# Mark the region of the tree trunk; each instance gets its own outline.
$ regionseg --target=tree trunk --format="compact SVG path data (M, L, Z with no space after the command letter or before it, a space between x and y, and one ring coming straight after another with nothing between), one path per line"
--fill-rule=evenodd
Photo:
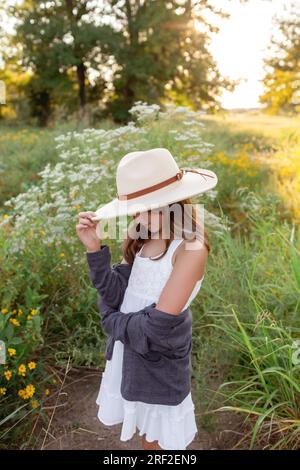
M50 96L49 92L46 90L39 92L35 98L37 101L37 110L36 114L38 119L38 125L41 127L47 127L51 113Z
M80 112L80 119L82 119L83 118L85 113L86 97L85 76L85 66L83 62L81 62L77 67L77 74L79 90L79 94Z

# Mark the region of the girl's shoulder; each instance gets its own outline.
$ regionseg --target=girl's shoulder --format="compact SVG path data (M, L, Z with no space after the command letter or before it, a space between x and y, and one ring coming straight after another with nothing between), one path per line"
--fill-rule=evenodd
M175 250L177 253L181 253L189 251L198 252L202 251L200 250L206 251L208 251L207 250L203 242L202 242L196 238L191 240L187 239L182 239L178 246L177 246Z
M196 239L190 240L186 239L182 239L181 243L176 247L173 253L172 260L173 267L176 262L186 262L200 263L201 265L205 265L207 259L208 253L206 246L200 240Z

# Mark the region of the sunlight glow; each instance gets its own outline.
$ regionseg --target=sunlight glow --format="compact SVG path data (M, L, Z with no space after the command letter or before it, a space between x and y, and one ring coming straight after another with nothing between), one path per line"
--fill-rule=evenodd
M242 83L236 87L234 92L224 92L221 99L222 106L227 109L261 107L258 99L263 90L263 86L260 81L264 75L263 59L268 56L271 36L276 31L272 19L275 14L278 18L282 13L284 7L288 8L293 0L251 0L244 4L236 0L215 0L216 6L226 12L230 13L231 17L223 20L211 16L211 20L219 27L221 31L212 35L212 40L209 49L216 61L221 74L234 80L243 79ZM195 26L197 30L199 26Z

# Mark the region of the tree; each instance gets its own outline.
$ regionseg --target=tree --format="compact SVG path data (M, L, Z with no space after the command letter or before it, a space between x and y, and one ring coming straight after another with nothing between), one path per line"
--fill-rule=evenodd
M72 95L77 91L81 120L85 113L86 103L101 100L107 106L101 115L110 114L116 121L123 122L129 118L128 111L135 101L141 100L150 103L162 103L168 100L191 105L195 108L220 109L218 97L223 89L233 90L235 83L220 75L215 62L208 49L209 33L219 31L205 17L205 10L223 17L229 16L214 7L212 0L105 0L101 1L81 0L23 0L22 6L16 5L9 10L17 22L14 45L22 51L22 67L33 75L26 91L31 103L32 114L38 117L41 125L46 125L51 114L60 101L64 103L67 96L69 107L73 107ZM204 27L202 32L195 30L195 21Z
M88 86L87 69L98 68L105 45L102 49L102 42L109 40L112 30L110 26L96 24L99 16L99 9L98 5L87 0L55 0L48 2L41 0L36 1L24 0L21 5L11 7L10 12L18 21L15 40L22 48L23 66L32 70L34 74L34 78L28 90L33 104L41 118L40 123L45 125L50 114L54 95L73 86L72 79L73 75L72 71L76 71L76 81L81 120L84 117Z
M128 110L136 100L140 100L154 103L170 98L177 102L184 101L197 107L206 106L212 109L220 107L216 97L224 89L232 88L234 84L227 79L221 78L215 62L207 49L208 33L198 33L194 28L195 21L205 23L209 30L213 28L202 15L204 9L209 9L218 15L225 15L213 7L209 0L195 1L180 1L147 0L143 1L129 0L110 0L111 11L123 35L122 40L117 46L112 49L117 65L113 78L114 92L108 106L116 121L124 121L128 116Z
M299 113L300 107L300 5L295 3L288 12L288 16L277 19L277 25L281 36L278 40L276 37L271 38L272 56L264 60L267 71L264 77L263 81L265 88L265 92L260 98L260 102L265 104L268 112L274 114L280 111L287 112L291 112L292 114Z

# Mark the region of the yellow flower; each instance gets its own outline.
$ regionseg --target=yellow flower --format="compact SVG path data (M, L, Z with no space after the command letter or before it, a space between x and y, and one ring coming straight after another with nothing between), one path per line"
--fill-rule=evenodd
M31 315L33 315L33 316L38 314L40 312L36 309L32 309L31 307L30 311L31 309Z
M20 375L25 376L26 372L26 366L25 364L21 364L18 369L19 376Z
M26 319L27 317L27 320L29 320L31 319L31 315L27 315Z
M12 374L10 370L6 370L8 371L5 371L4 375L7 380L9 381L12 375Z
M11 318L9 319L10 323L11 323L15 326L20 326L20 324L18 320L14 318Z
M25 391L26 389L27 398L31 398L34 395L35 391L35 387L31 384L30 384L26 386Z
M23 314L23 312L21 308L19 308L18 311L18 315L20 318Z
M8 348L8 352L10 356L14 356L16 354L16 350L13 348Z
M31 400L31 405L33 409L37 408L39 406L39 402L36 400Z
M5 219L9 218L9 215L8 214L4 214L3 218Z
M25 394L26 394L24 389L22 389L18 391L18 395L22 398L25 399L26 398Z
M24 388L26 389L20 389L18 393L21 398L26 399L30 398L34 395L35 391L35 387L31 384L28 385Z
M60 253L60 257L65 257L65 255L62 251L62 253Z
M50 392L48 388L46 389L45 390L45 396L47 396L51 393Z
M0 395L5 395L6 394L6 390L8 390L4 387L0 387Z
M17 310L15 308L13 311L12 309L12 314L16 314Z
M28 366L30 370L37 368L36 367L36 363L33 361L32 361L28 363Z
M8 313L8 309L7 308L3 308L2 310L1 308L1 313L5 314Z

